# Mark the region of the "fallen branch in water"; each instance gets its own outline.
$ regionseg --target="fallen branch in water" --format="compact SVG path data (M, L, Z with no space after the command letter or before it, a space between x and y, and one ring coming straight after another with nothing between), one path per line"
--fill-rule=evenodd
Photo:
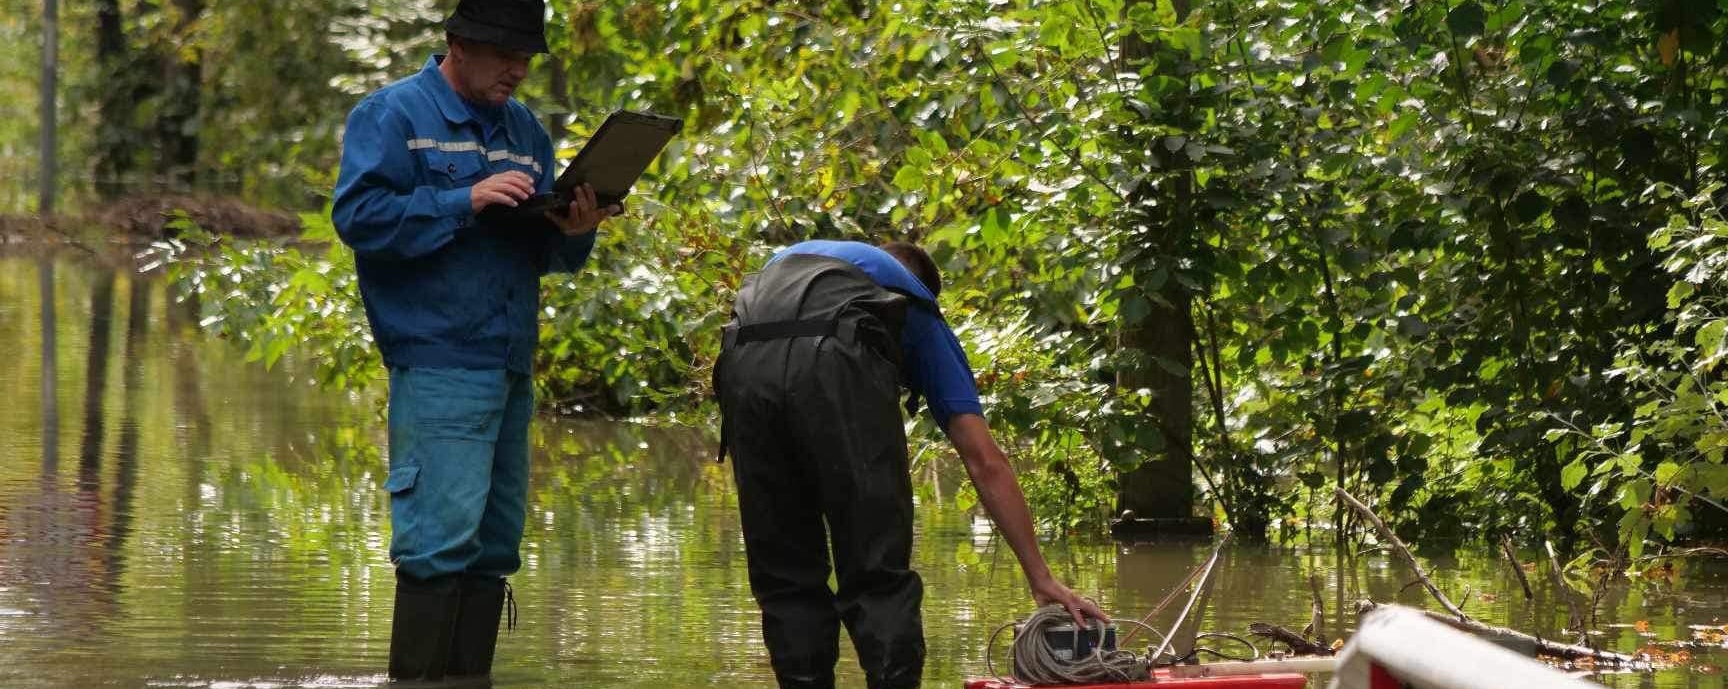
M1508 649L1531 656L1541 656L1572 661L1586 659L1599 663L1610 663L1619 665L1640 666L1649 664L1630 655L1595 649L1584 646L1559 642L1545 639L1511 629L1484 624L1473 620L1456 618L1433 611L1422 611L1429 617L1457 629L1474 634ZM1358 615L1363 614L1381 606L1372 600L1360 600L1358 604Z
M1688 557L1710 556L1715 557L1728 557L1728 550L1714 547L1692 547L1655 554L1642 556L1633 561L1640 562Z
M1433 597L1451 614L1447 615L1432 611L1424 611L1424 615L1460 630L1475 634L1504 647L1532 656L1541 656L1567 660L1583 660L1620 665L1648 665L1629 655L1590 648L1586 646L1556 642L1507 628L1484 624L1471 619L1436 587L1406 546L1374 512L1341 487L1336 492L1341 501L1355 509L1376 527L1381 537L1406 563ZM1358 602L1358 615L1380 606L1370 599ZM1562 593L1571 591L1563 586ZM1577 604L1568 597L1568 603Z
M1286 644L1295 655L1302 656L1314 655L1323 656L1329 656L1333 654L1332 649L1322 643L1316 643L1289 629L1278 625L1258 622L1249 625L1248 629L1251 635Z
M1336 494L1341 500L1355 509L1376 527L1382 539L1400 555L1415 573L1419 580L1432 596L1445 608L1460 620L1469 620L1468 616L1439 590L1418 563L1407 547L1373 511L1341 487L1337 487Z
M1534 599L1533 591L1521 564L1517 557L1509 534L1504 534L1502 538L1501 544L1508 563L1520 584L1524 593L1526 601L1530 601Z

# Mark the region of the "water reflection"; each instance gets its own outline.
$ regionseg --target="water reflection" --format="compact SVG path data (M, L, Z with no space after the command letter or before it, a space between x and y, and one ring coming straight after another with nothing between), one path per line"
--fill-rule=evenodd
M0 257L0 351L20 353L1 372L0 429L0 687L380 685L387 650L392 573L385 558L388 523L378 399L312 389L291 355L272 373L244 360L244 347L203 336L195 313L170 298L163 282L74 260ZM544 419L537 421L524 570L515 580L523 624L500 640L497 686L659 687L673 685L772 686L745 575L735 500L726 468L715 464L703 434L674 427ZM958 472L924 468L944 486L921 491L916 558L927 584L928 686L951 687L984 671L982 652L989 633L1030 606L1011 555L986 525L950 500ZM1288 549L1242 546L1229 549L1183 637L1204 629L1240 632L1251 621L1269 621L1300 629L1311 616L1310 576L1321 576L1329 637L1347 634L1352 617L1338 612L1360 597L1423 603L1399 568L1372 552L1341 569L1326 555ZM1059 538L1048 553L1057 572L1120 614L1139 616L1154 605L1211 551L1206 543L1129 548ZM1613 589L1600 605L1608 622L1649 621L1650 639L1628 625L1598 640L1621 649L1689 635L1687 624L1706 624L1728 611L1728 569L1697 561L1684 565L1674 581L1649 580ZM1536 601L1525 601L1506 567L1485 553L1439 565L1448 592L1485 619L1551 635L1566 621L1564 607L1539 577ZM1622 686L1714 686L1715 676L1675 672L1614 680ZM849 655L842 660L842 685L863 686ZM1152 622L1165 628L1185 601L1179 598Z
M41 370L39 376L42 470L43 476L51 476L58 471L58 441L59 419L56 368L57 355L55 334L56 327L54 262L52 258L44 257L37 260Z

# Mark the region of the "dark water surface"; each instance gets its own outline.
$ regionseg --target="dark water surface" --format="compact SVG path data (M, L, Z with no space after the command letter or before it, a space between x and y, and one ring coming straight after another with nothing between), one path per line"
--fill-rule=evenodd
M293 375L305 362L287 359L272 372L244 360L243 347L206 337L185 307L171 303L161 282L70 255L0 259L0 687L192 687L375 686L384 683L391 597L383 430L376 397L318 390ZM512 579L520 605L520 626L500 640L495 686L673 687L682 685L773 686L747 585L734 496L727 467L714 464L704 434L673 426L542 418L538 420L524 570ZM985 674L983 646L991 631L1031 607L1012 558L986 525L947 500L921 500L916 562L927 584L925 620L930 649L926 687L958 687L962 678ZM1324 575L1330 638L1343 635L1337 608L1360 597L1426 603L1401 566L1369 553L1341 572L1328 556L1294 548L1231 548L1204 605L1204 628L1240 632L1253 620L1303 627L1310 612L1309 573ZM1691 626L1728 624L1728 566L1696 559L1682 564L1672 579L1643 579L1616 587L1603 599L1604 643L1624 650L1694 636ZM1057 572L1122 616L1139 616L1208 555L1207 544L1126 547L1060 538L1046 546ZM1538 601L1526 603L1507 567L1487 552L1433 563L1443 587L1486 621L1552 634L1567 616L1544 577L1534 577ZM1606 680L1617 686L1720 687L1720 654L1694 645L1696 667ZM843 687L864 684L847 651L841 666Z

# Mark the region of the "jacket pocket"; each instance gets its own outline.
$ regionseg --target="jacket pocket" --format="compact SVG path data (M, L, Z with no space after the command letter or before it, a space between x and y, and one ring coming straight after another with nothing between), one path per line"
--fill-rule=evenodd
M452 151L435 148L426 150L425 155L426 164L434 179L448 181L451 187L466 185L478 181L487 168L482 154L476 146L475 150Z

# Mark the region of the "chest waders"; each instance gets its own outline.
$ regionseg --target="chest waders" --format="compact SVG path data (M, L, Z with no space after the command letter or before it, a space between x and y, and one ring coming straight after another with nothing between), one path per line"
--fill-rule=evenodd
M849 262L822 256L792 254L747 279L736 301L714 377L722 414L722 454L733 458L752 592L761 609L763 634L781 688L822 689L833 687L840 624L845 624L871 689L899 689L919 684L925 652L920 616L922 583L910 566L913 512L906 442L900 405L900 328L911 299L881 287ZM828 588L831 567L839 590Z

